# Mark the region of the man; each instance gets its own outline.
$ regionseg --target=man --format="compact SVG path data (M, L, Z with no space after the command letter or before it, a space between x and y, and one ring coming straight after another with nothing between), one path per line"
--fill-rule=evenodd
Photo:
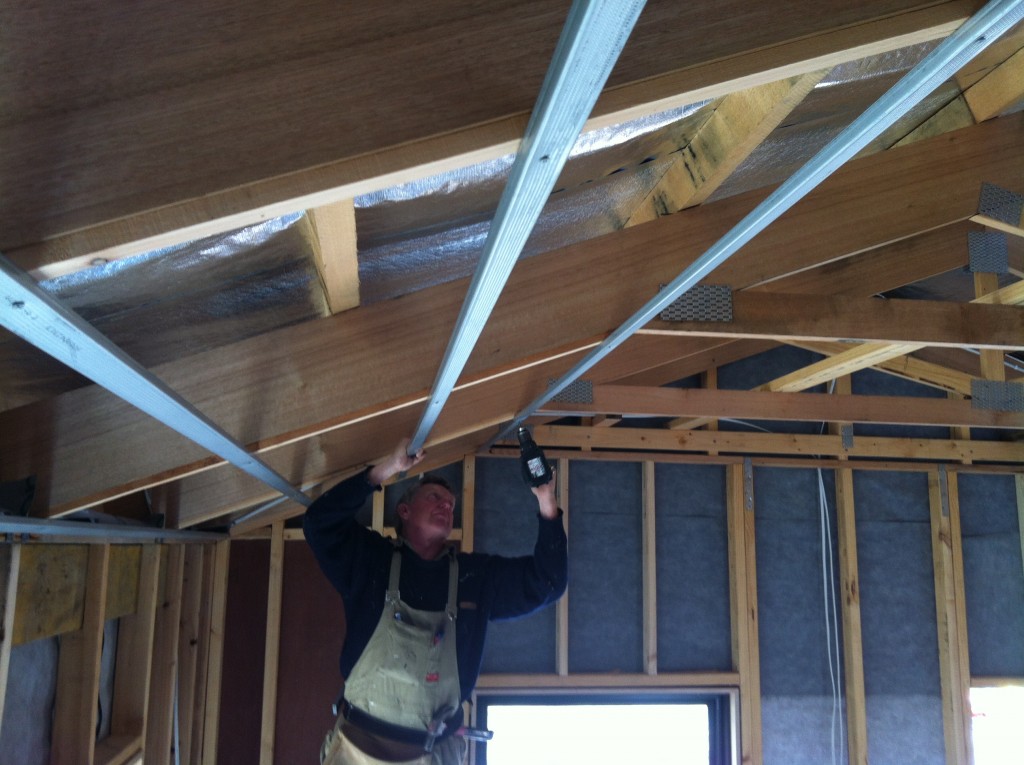
M538 501L538 533L533 555L515 558L474 553L455 553L446 542L452 529L455 498L444 480L428 475L402 497L396 508L399 538L394 542L356 522L355 516L367 497L395 474L409 470L424 458L422 450L410 457L407 439L400 442L386 460L336 485L310 505L304 519L305 535L325 575L342 595L346 616L346 636L339 662L345 685L341 715L321 750L321 763L347 765L398 762L420 765L452 765L462 762L468 747L459 730L463 724L461 703L470 696L479 673L488 621L525 615L557 600L565 590L567 577L567 543L552 481L532 490Z

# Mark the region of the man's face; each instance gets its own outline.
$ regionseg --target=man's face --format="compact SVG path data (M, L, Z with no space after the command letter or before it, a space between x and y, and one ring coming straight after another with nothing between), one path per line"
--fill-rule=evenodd
M426 537L447 539L453 527L453 515L455 500L453 494L444 487L437 484L425 484L418 489L410 502L399 506L398 511L403 519L406 536L411 536L415 528Z

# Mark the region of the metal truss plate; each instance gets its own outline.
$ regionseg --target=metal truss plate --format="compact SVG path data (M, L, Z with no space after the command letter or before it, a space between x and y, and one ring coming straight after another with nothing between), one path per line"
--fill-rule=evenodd
M1006 234L1000 231L973 231L968 233L969 257L969 270L973 272L1004 274L1009 272L1008 244Z
M729 322L733 320L732 290L726 285L696 285L682 294L674 301L662 310L659 318L669 321L706 321Z
M569 403L584 403L589 404L593 403L593 384L591 380L578 379L568 385L550 400L554 402ZM557 381L553 379L549 381L549 387Z
M1020 225L1024 208L1024 196L989 183L983 183L981 193L978 213L998 221L1015 226Z
M981 380L973 380L971 387L971 400L973 408L981 409L1020 412L1024 412L1024 383Z
M840 432L843 448L850 451L854 446L854 435L853 426L849 424L845 424L840 427Z

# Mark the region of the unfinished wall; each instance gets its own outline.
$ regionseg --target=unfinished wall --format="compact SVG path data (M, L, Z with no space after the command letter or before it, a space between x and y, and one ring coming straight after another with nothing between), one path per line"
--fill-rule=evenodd
M757 636L763 763L821 763L846 749L848 703L845 652L855 651L862 659L867 750L873 763L946 763L930 489L931 466L916 470L854 470L853 478L861 634L848 646L843 628L835 470L764 465L750 468L756 559ZM730 580L729 468L721 465L654 464L656 586L653 597L644 575L644 463L579 459L568 462L570 562L566 688L575 676L642 677L705 672L727 677L735 668ZM960 478L971 675L1024 678L1024 581L1014 476L962 473ZM311 630L317 614L336 619L340 605L310 559L286 571L293 615L282 620L282 670L275 762L293 762L316 751L333 685L343 626ZM521 481L515 460L479 457L474 460L474 549L512 555L529 553L536 525L533 499ZM558 670L558 609L550 608L523 619L493 624L483 662L484 675L557 676ZM645 627L653 602L657 634L654 656L645 655ZM315 718L319 728L302 732L281 720ZM310 557L303 543L291 542L286 560ZM460 465L447 471L461 484ZM242 762L222 753L222 762ZM374 516L370 501L363 515Z
M216 763L223 624L228 544L209 534L201 541L173 544L96 541L61 543L34 540L0 544L0 611L4 618L0 641L0 689L4 690L0 750L0 764L9 765L84 763L95 765L202 763ZM64 533L72 538L74 524Z

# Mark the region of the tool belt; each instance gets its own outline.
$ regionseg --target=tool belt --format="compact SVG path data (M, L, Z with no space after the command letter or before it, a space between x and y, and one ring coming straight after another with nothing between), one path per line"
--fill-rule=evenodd
M442 722L438 724L437 730L432 732L413 729L393 724L375 717L345 702L341 704L341 713L345 721L373 736L416 747L425 752L432 751L435 741L454 730Z

